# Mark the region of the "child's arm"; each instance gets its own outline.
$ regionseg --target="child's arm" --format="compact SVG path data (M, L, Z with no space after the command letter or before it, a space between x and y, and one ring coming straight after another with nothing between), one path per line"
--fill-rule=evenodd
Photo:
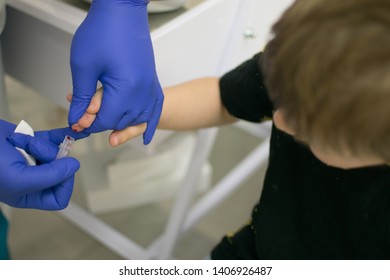
M226 109L221 102L219 86L219 78L202 78L184 83L164 89L165 100L164 101L163 110L158 127L159 129L180 130L191 130L221 125L234 122L236 119L228 113Z
M221 102L219 84L219 78L203 78L187 82L164 89L164 102L161 116L158 127L159 129L176 130L191 130L215 126L232 123L238 119L230 115ZM101 88L96 93L91 102L86 114L82 117L77 125L71 127L77 130L87 128L92 124L100 108L103 91ZM146 128L146 124L139 124L141 125L131 126L119 131L114 131L111 135L109 141L112 146L117 146L133 138L142 134ZM69 95L68 99L72 99Z

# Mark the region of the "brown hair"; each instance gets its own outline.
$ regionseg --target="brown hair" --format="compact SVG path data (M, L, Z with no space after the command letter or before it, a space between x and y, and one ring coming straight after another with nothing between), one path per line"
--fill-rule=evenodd
M352 154L376 155L390 162L390 0L297 0L284 14L273 27L273 37L267 45L261 62L270 96L276 107L282 110L289 125L296 131L299 136L308 141L315 141L324 147L339 151L346 147Z

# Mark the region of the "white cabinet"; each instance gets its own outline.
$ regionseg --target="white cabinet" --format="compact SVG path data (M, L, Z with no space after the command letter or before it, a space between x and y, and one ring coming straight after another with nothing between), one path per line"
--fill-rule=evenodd
M220 74L263 48L271 24L281 11L291 0L189 0L186 8L172 13L151 15L150 20L158 73L163 86L200 76ZM73 34L86 15L88 5L79 0L7 0L8 8L7 22L5 31L3 35L4 60L7 73L46 96L66 109L68 105L63 95L71 89L71 83L69 61L70 46ZM249 31L254 31L253 37L243 34Z

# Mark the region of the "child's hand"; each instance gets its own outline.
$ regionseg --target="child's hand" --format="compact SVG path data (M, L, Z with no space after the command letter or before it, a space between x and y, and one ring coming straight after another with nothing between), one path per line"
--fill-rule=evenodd
M103 93L103 89L102 87L97 90L97 91L92 98L86 111L77 123L72 125L71 127L74 131L79 132L83 131L85 128L89 128L95 119L97 114L100 109ZM70 92L66 97L69 102L71 102L73 96Z
M109 141L111 146L115 147L132 139L143 134L146 130L147 126L147 123L143 123L138 125L132 126L130 126L122 130L114 131L110 134Z
M150 0L97 0L92 2L91 6L85 19L78 28L74 35L71 46L70 59L73 87L73 99L70 106L68 117L70 127L79 122L90 103L99 80L106 89L101 108L95 117L95 121L85 131L89 133L96 133L108 130L121 130L130 125L136 125L147 122L148 126L144 134L144 145L149 144L154 134L158 124L163 104L164 96L157 76L148 18L147 5ZM99 38L98 43L95 38Z
M72 125L72 129L78 132L82 131L87 128L89 128L95 119L97 114L100 110L103 94L103 89L104 88L100 87L92 98L87 110L77 124ZM111 146L115 147L128 141L144 133L148 124L143 123L138 125L128 127L122 130L114 130L111 134L109 138L109 142ZM72 99L72 94L67 94L67 99L70 103Z

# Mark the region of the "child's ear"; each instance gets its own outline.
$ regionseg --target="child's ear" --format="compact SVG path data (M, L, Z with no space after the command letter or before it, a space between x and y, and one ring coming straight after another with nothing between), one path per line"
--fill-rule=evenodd
M285 119L285 115L284 115L282 110L281 109L277 109L273 114L273 121L275 125L278 129L283 131L291 135L295 135L295 131L288 125Z

